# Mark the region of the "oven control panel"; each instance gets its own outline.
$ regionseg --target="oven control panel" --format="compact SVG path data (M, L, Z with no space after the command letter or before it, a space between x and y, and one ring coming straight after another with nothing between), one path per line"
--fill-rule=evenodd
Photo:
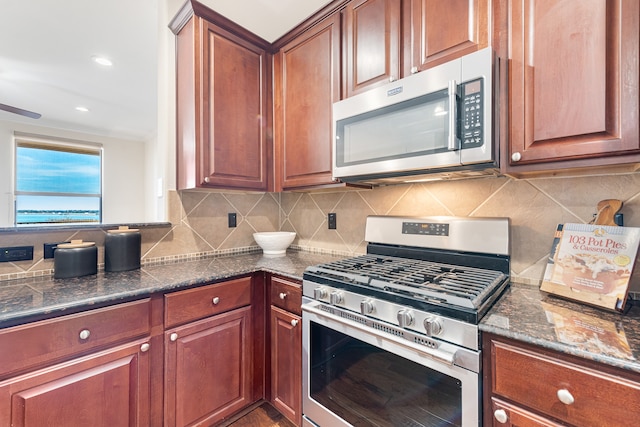
M372 320L377 320L393 326L419 334L421 343L432 348L438 348L444 341L476 351L478 350L478 326L474 324L388 301L364 295L360 293L317 283L304 278L303 283L303 296L308 300L320 304L321 309L331 310L336 309L346 310L343 317L355 319L351 315L361 315Z
M426 235L435 236L449 236L449 223L440 223L418 222L402 222L402 234Z

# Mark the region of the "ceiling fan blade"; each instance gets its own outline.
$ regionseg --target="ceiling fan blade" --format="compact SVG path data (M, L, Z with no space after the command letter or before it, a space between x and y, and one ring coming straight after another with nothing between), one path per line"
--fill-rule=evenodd
M20 115L21 115L35 119L39 119L41 116L41 114L26 110L0 103L0 110L2 110Z

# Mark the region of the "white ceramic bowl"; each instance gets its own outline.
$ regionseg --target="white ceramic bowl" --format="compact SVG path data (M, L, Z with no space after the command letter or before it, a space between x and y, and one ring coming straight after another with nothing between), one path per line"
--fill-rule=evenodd
M293 241L296 235L296 232L286 232L283 231L279 232L261 232L253 233L254 239L261 248L262 248L265 255L282 255L286 253L286 250Z

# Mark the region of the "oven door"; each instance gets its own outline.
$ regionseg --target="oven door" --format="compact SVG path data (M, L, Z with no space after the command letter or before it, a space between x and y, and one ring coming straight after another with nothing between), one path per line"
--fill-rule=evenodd
M347 318L322 311L323 303L306 299L303 305L303 425L327 427L342 426L445 426L478 427L480 418L479 374L455 365L455 354L434 349L399 338L388 332L381 332L360 323L357 315Z

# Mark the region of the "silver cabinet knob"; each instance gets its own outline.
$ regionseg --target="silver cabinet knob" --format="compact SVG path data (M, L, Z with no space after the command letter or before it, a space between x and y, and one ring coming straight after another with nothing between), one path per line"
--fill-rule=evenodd
M418 67L416 66L412 66L410 72L411 70L411 74L416 74L418 71Z
M220 301L220 298L218 297L214 297L212 300L213 305L218 305Z
M389 78L389 82L393 82L397 79L393 76L390 76Z
M511 160L514 162L519 162L522 158L521 153L519 152L514 152L511 157Z
M566 405L570 405L574 403L575 401L574 397L572 395L567 389L559 389L557 392L557 396L560 401L564 404Z
M176 333L172 333L170 336L170 341L174 342L177 341L178 337L178 334Z
M279 293L279 297L282 301L283 300L286 298L287 294L283 292L281 293Z
M410 310L406 309L402 309L404 310L400 310L397 314L397 318L399 326L403 328L410 326L414 323L414 318L413 314Z
M204 182L207 183L211 182L210 181L210 176L209 178L208 176L204 178Z
M79 333L79 337L81 340L85 340L89 338L90 336L90 332L88 329L84 329Z
M150 344L148 343L143 343L140 348L141 352L147 352L150 348Z
M508 417L505 410L501 409L498 409L494 411L494 418L500 423L505 423L508 421Z
M291 321L291 325L292 327L296 327L299 321L296 319L292 319Z

